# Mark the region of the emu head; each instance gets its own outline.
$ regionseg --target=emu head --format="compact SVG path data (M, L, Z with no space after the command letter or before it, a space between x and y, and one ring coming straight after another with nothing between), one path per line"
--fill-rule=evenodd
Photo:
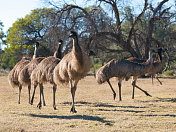
M88 55L91 56L96 56L95 52L94 52L91 50L90 50Z
M166 48L160 48L158 49L158 53L161 59L162 57L162 53L166 56L167 60L166 58L167 62L167 63L163 71L163 72L167 70L170 64L169 56L168 51L168 49Z
M103 67L105 66L101 67L97 72L96 75L96 79L99 85L100 84L101 84L105 82L109 79L106 74L107 74L108 70L107 67Z
M39 42L36 42L35 46L38 48L39 46Z
M63 43L63 41L61 40L59 40L58 45L62 45Z
M70 35L68 36L72 38L73 38L78 36L76 31L71 31Z
M167 48L160 48L156 50L158 51L157 52L160 57L162 56L162 53L166 55L167 58L169 58L168 54L167 50L168 52Z

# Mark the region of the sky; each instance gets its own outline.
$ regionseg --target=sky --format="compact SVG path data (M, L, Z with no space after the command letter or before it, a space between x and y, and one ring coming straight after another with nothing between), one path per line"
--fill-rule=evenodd
M0 0L0 21L3 22L4 27L3 29L5 33L7 33L6 32L18 18L24 18L26 15L31 13L31 10L38 8L40 8L44 7L44 4L41 2L46 0L44 0ZM142 5L139 6L143 6L143 1L145 0L133 0L133 5L136 2L142 4ZM72 0L75 1L77 3L81 3L80 0ZM56 2L62 1L63 3L63 0L54 0L52 1L58 1ZM172 3L174 3L174 0L168 0ZM69 3L71 1L69 0L64 0L65 1ZM162 0L158 0L156 1L160 1ZM138 3L137 6L139 7Z
M4 26L3 30L5 31L3 32L6 32L18 18L24 18L26 15L31 13L31 10L42 7L41 0L0 0L0 20L3 24Z

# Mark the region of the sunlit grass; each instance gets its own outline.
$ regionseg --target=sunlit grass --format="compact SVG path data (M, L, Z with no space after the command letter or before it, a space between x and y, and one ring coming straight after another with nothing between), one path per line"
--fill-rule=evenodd
M52 105L52 89L51 85L45 85L44 90L46 106L42 106L41 111L36 107L39 101L39 89L37 88L33 106L28 103L28 91L26 87L22 88L21 100L21 104L18 104L18 89L16 88L14 89L10 87L7 80L7 76L3 76L5 77L0 77L0 102L0 131L72 131L144 131L175 131L176 125L176 88L175 90L176 83L176 79L161 79L164 85L160 85L155 79L152 86L151 79L139 79L137 82L138 85L150 93L153 97L148 97L143 93L137 89L135 91L135 99L131 100L132 88L130 80L129 82L122 81L122 101L119 101L118 94L118 86L116 80L112 79L112 84L117 94L116 100L113 100L113 96L111 90L107 84L98 85L93 77L89 76L80 81L77 88L75 102L76 100L76 110L78 111L76 114L70 113L71 105L71 98L70 89L62 86L57 88L56 97L56 102L57 110L53 110Z

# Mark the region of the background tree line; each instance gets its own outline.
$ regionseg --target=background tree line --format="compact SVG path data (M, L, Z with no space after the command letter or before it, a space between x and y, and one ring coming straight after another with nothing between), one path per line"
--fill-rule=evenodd
M143 0L141 4L141 8L136 8L131 4L129 0L101 0L91 1L83 0L86 6L82 6L73 1L75 4L68 4L67 1L56 1L56 2L45 0L45 2L49 4L51 8L46 8L36 9L31 12L31 14L27 15L23 18L18 19L8 31L6 37L2 30L3 26L0 22L0 34L1 42L8 47L0 51L0 65L2 69L11 68L25 55L32 57L35 42L37 41L41 44L39 51L41 56L47 56L52 55L57 46L57 42L61 39L64 41L63 50L64 55L69 51L72 43L68 37L70 30L74 30L78 31L80 44L87 50L92 50L96 53L95 66L102 64L113 58L127 58L132 56L145 59L148 57L149 48L163 47L168 49L170 59L173 65L176 63L176 9L173 3L169 4L170 0L151 1L147 0Z

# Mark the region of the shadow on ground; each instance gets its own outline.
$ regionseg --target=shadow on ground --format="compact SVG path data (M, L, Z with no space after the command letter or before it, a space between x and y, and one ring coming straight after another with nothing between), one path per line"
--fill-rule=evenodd
M142 111L132 110L118 110L116 109L112 110L102 109L98 109L98 111L114 111L121 112L125 112L138 113L142 113L146 111Z
M32 114L27 115L31 117L45 118L52 119L53 118L62 119L66 119L70 120L75 119L87 120L92 121L97 121L102 123L106 123L106 125L112 125L112 122L110 121L104 120L104 119L97 116L82 115L77 115L65 116L51 115L42 115Z
M176 117L176 115L171 114L159 115L153 114L155 115L149 114L151 115L140 115L140 116L153 117Z
M75 102L76 106L87 105L87 106L96 107L101 107L114 108L137 108L135 109L140 108L146 108L148 107L138 106L123 106L113 105L105 103L94 103L86 102L82 101L84 102L81 101L79 102ZM65 102L63 103L61 104L67 104L71 105L71 102Z
M145 102L143 103L152 102L169 102L176 103L176 98L161 98L157 97L155 100L141 101L139 102Z

